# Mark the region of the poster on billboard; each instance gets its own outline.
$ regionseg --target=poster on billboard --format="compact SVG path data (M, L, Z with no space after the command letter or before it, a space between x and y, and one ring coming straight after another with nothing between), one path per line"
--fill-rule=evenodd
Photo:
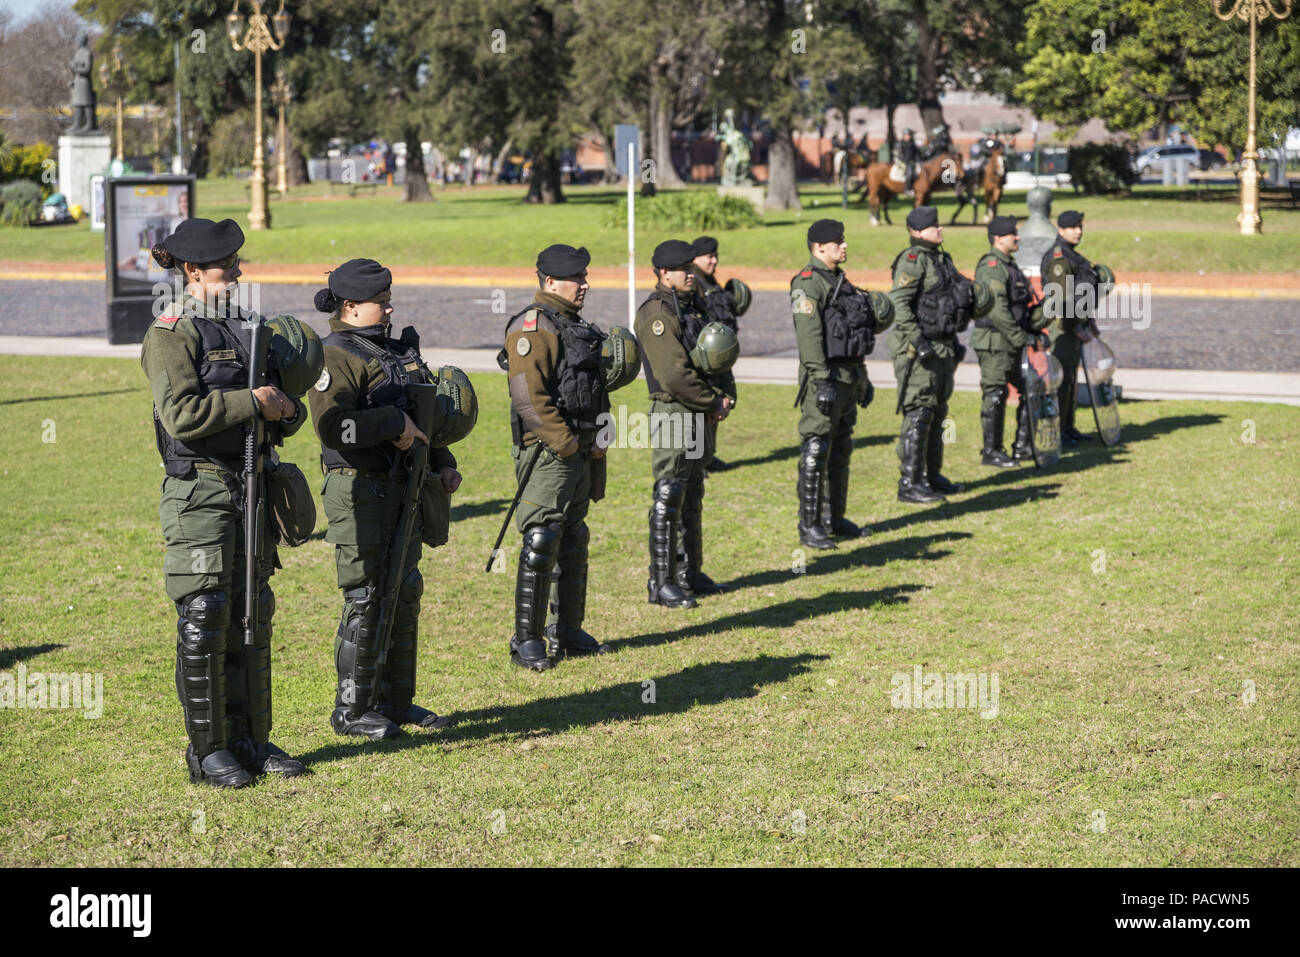
M193 215L194 179L186 176L109 178L106 182L106 272L108 277L110 298L152 296L155 282L170 282L171 276L153 261L149 249L173 232L179 223Z

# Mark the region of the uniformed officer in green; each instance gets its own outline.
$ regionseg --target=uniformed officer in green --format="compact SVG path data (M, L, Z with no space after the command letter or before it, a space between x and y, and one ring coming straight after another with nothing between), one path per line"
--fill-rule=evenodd
M520 492L516 521L523 538L517 569L514 630L510 643L511 661L536 672L553 668L560 658L607 653L610 649L584 630L590 532L586 520L591 503L605 498L606 449L596 442L610 404L599 361L604 334L579 315L589 287L586 270L591 258L586 249L557 243L540 252L536 264L540 288L531 305L507 321L505 339L512 428L512 446L517 482L529 477Z
M873 310L870 299L849 282L840 266L848 258L843 223L829 218L812 223L807 233L810 262L791 281L791 304L800 360L799 406L802 412L797 426L801 441L798 484L799 512L798 532L801 545L819 549L835 548L834 536L854 538L871 533L845 517L854 429L858 407L866 408L875 396L865 368L865 358L874 347L875 335L889 326L890 314Z
M1098 333L1095 323L1095 307L1099 294L1100 279L1095 266L1075 249L1083 236L1083 212L1068 209L1058 216L1058 238L1044 255L1041 265L1045 315L1050 322L1049 331L1052 353L1061 364L1064 376L1058 395L1061 435L1068 446L1091 437L1075 429L1078 366L1083 343Z
M904 417L897 453L900 460L899 501L922 504L945 501L943 495L964 492L964 486L949 481L941 472L943 456L942 424L947 414L955 367L964 351L956 338L973 316L974 287L957 270L948 253L941 248L943 233L935 207L919 206L906 219L911 245L897 256L892 264L893 286L890 295L896 311L890 345L899 386L899 407Z
M705 321L720 322L738 335L738 318L744 312L732 291L738 282L733 279L725 286L717 281L716 273L719 262L717 238L709 236L701 236L692 243L694 257L692 262L693 294L696 311ZM710 422L706 426L710 434L710 443L715 452L706 468L707 473L724 471L731 467L716 455L717 422ZM738 396L734 375L730 371L717 378L717 383L733 401L733 408ZM699 330L687 330L686 340L697 338ZM747 308L750 291L745 287L741 298Z
M397 508L405 491L406 471L393 465L413 442L429 442L407 411L407 383L428 384L434 379L420 354L413 326L404 330L400 339L391 337L391 271L372 259L353 259L330 271L328 287L315 293L316 309L330 313L330 334L324 339L325 367L309 398L314 427L322 446L321 463L325 476L322 499L328 521L326 540L335 545L337 583L343 594L342 614L333 647L338 683L330 724L337 734L379 740L400 736L402 724L429 729L445 726L447 720L413 702L416 686L419 615L424 584L418 565L421 555L421 536L413 536L400 568L390 568L387 545L397 523ZM445 448L431 448L428 474L450 495L461 483L454 455ZM399 582L386 664L379 664L381 593L392 575Z
M649 602L672 608L695 607L694 595L717 593L724 589L703 572L702 512L705 472L712 455L707 425L725 419L735 402L718 380L697 366L690 353L697 343L687 344L690 330L706 326L694 303L693 246L681 240L669 240L657 245L652 257L656 288L637 310L633 328L642 350L651 404L653 503L649 513L650 537ZM677 544L679 529L688 567L679 575Z
M151 251L155 262L184 276L184 295L167 307L146 332L140 359L152 391L157 445L165 467L159 515L167 547L164 562L166 592L178 611L176 681L189 741L186 758L192 782L228 788L245 786L264 771L290 777L304 773L304 766L271 743L271 645L274 597L267 581L279 565L271 522L262 531L263 552L258 556L259 614L251 644L246 646L242 620L246 564L241 473L247 429L259 415L276 445L303 425L306 408L273 383L249 390L249 325L252 315L231 302L238 285L242 231L233 220L188 219Z
M1014 255L1020 246L1015 216L998 216L991 219L987 228L991 250L979 259L974 277L988 286L993 295L994 303L988 314L975 320L970 340L980 363L982 396L981 421L983 436L982 463L988 466L1010 468L1020 461L1032 460L1030 437L1031 424L1023 398L1018 408L1016 437L1011 457L1003 451L1003 442L1008 384L1014 385L1023 397L1025 388L1020 368L1021 350L1039 337L1039 330L1045 323L1041 303L1034 303L1035 296L1028 280L1018 267Z

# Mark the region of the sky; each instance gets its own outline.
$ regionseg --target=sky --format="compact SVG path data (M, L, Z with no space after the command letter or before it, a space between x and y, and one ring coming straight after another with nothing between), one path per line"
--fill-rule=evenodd
M0 0L0 8L6 9L12 12L16 23L26 20L29 16L51 0ZM72 8L71 0L60 4Z

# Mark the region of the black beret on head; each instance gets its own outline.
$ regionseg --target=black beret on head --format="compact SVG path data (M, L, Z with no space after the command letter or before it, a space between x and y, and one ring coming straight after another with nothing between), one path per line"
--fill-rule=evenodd
M152 249L153 255L161 267L171 268L178 262L201 264L218 261L237 251L244 244L244 234L234 219L227 219L217 222L200 218L191 218L181 222L173 233Z
M585 247L575 248L565 244L553 244L539 253L536 263L537 270L544 276L563 278L577 275L587 268L591 258L589 253Z
M919 231L936 225L939 223L937 209L931 206L920 206L913 209L906 217L906 224L909 229Z
M1017 222L1015 216L996 216L991 219L987 228L987 232L990 239L999 236L1013 234L1017 233Z
M814 222L809 228L807 234L807 242L814 243L840 242L844 240L844 224L840 221L832 219L822 219Z
M681 240L667 240L656 247L652 256L652 266L657 269L668 269L673 270L682 268L690 264L696 255L692 245Z
M717 252L718 246L718 242L715 237L707 236L701 236L694 241L692 245L695 256L705 255Z
M1076 210L1066 210L1061 213L1058 218L1058 226L1065 228L1077 227L1083 225L1084 214Z
M316 308L323 312L333 312L346 300L360 302L373 299L391 287L392 277L391 271L372 259L354 259L346 262L330 272L328 289L319 290L315 297Z

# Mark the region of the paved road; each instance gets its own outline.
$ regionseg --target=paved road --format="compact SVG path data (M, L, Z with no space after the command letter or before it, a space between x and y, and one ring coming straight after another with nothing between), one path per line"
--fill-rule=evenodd
M1103 320L1103 334L1125 367L1133 368L1300 372L1300 299L1197 298L1152 296L1145 320ZM507 317L530 303L533 290L519 286L502 289L400 285L394 288L395 325L415 324L425 344L450 348L499 347ZM0 280L0 335L103 336L107 321L103 282ZM797 350L786 296L781 292L757 292L742 325L742 345L746 356L794 356ZM327 318L312 308L313 286L265 283L259 286L262 314L293 313L324 332ZM626 291L592 289L583 315L603 326L626 322ZM878 347L874 358L888 358L884 345Z

